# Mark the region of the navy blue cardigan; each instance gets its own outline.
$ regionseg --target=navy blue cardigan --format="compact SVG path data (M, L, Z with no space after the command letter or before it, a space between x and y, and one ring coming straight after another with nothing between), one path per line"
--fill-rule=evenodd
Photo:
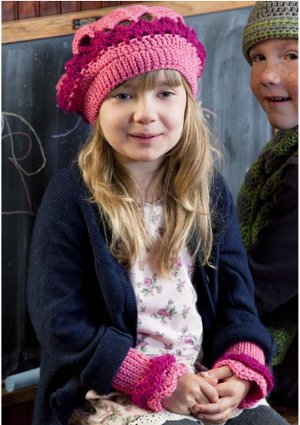
M93 389L102 394L110 392L113 379L131 347L135 347L137 328L137 308L135 295L126 271L111 255L108 250L103 226L96 208L89 200L89 194L82 181L77 165L73 165L57 174L50 183L45 193L39 209L33 233L30 258L27 295L30 316L42 349L41 376L35 408L33 425L53 425L66 424L74 408L82 402L88 389ZM198 256L193 280L198 296L198 309L203 321L204 333L204 364L209 367L232 344L239 341L253 341L262 347L269 362L272 345L271 337L260 322L254 304L253 284L247 264L247 258L241 240L238 222L231 197L222 178L216 174L211 192L213 210L220 212L219 219L214 218L214 239L213 258L216 268L202 267Z

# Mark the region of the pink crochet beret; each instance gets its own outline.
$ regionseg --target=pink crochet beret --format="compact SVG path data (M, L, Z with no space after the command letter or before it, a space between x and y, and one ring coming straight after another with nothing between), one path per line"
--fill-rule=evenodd
M84 26L76 32L72 45L73 57L66 63L65 72L57 84L57 97L58 105L66 111L78 113L83 116L84 120L93 124L96 120L101 104L110 92L117 86L128 79L153 70L170 69L179 71L186 79L195 95L197 91L197 80L202 72L206 56L204 48L197 38L196 32L185 24L182 17L173 10L158 6L133 5L112 12L96 22Z

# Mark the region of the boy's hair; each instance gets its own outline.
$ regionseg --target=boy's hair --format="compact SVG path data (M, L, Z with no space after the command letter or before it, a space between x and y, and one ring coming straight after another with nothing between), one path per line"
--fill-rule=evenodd
M298 1L257 1L249 16L248 21L243 33L243 53L247 61L251 64L251 60L249 54L250 49L260 42L272 39L298 39Z
M191 92L190 86L178 72L170 70L164 72L168 84L175 86L183 84L187 93L187 101L184 126L181 137L177 145L166 154L164 160L153 181L157 194L162 197L164 213L164 231L156 245L149 234L144 219L143 209L136 184L127 171L116 160L112 149L103 136L98 119L89 139L79 154L79 166L82 172L84 181L91 193L91 201L98 205L101 216L107 224L109 230L110 250L113 256L129 269L139 254L144 255L151 250L155 254L156 270L159 275L167 276L169 269L181 249L187 244L195 254L201 244L204 264L209 262L212 246L212 232L209 191L213 169L213 154L216 150L211 143L211 136L199 106ZM155 87L158 72L153 72L138 76L138 87Z

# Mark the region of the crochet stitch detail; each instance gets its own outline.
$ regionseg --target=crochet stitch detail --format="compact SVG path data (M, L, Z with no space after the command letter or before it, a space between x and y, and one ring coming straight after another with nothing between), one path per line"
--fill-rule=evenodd
M165 370L162 377L161 384L154 393L150 396L148 400L143 400L144 392L142 394L138 394L135 396L135 401L137 405L141 406L140 402L143 404L147 404L147 407L156 412L160 412L163 408L161 404L162 399L165 398L170 397L175 390L177 386L177 381L179 377L187 373L188 373L188 368L186 365L174 363L169 370Z
M271 39L298 39L298 1L258 1L252 10L248 19L247 25L244 30L243 37L243 53L247 61L251 64L251 60L249 54L250 49L259 42Z
M174 362L175 364L175 358L168 354L152 359L148 367L144 377L141 382L137 385L132 394L132 401L141 408L148 409L148 400L152 398L157 391L163 386L164 382L165 374L164 372L169 369Z
M57 102L62 109L80 114L84 120L93 124L96 120L101 104L112 89L128 79L152 71L166 69L177 70L185 77L195 97L197 90L197 78L201 76L206 56L205 49L198 39L195 31L184 23L182 17L172 10L162 7L150 7L139 5L125 8L113 12L96 22L82 27L76 32L73 43L73 58L66 63L66 71L57 84Z
M243 401L240 403L239 408L248 408L254 405L258 401L263 398L267 395L267 383L265 377L260 374L252 369L246 366L242 363L238 361L229 359L218 362L214 367L217 368L225 365L229 366L239 379L241 379L255 383L250 390Z
M123 362L113 382L113 387L117 390L131 395L132 401L141 408L147 409L151 409L158 412L162 410L161 401L164 397L169 397L176 388L178 377L188 372L188 367L182 364L176 364L174 356L167 354L153 358L147 356L134 349L130 349L127 356Z
M242 354L238 354L230 353L232 354L225 355L220 358L216 363L214 366L214 368L219 364L221 363L226 364L225 361L230 361L235 360L241 363L246 367L262 376L265 380L267 384L267 392L271 391L273 387L273 378L271 373L269 369L266 365L259 363L258 361L251 357L247 355L240 353Z
M78 53L78 47L81 40L87 36L94 39L96 32L103 31L103 32L111 30L122 22L125 21L138 22L143 15L148 14L157 19L166 16L174 21L183 21L183 17L173 10L161 6L149 7L142 5L133 5L135 6L125 7L121 9L117 9L99 20L91 24L83 26L76 33L72 45L73 52L74 54Z
M216 368L225 365L229 366L238 377L242 379L254 382L256 384L251 389L244 400L241 403L239 407L244 408L249 407L262 398L266 396L268 389L271 390L272 386L272 377L267 366L265 366L265 358L263 350L256 344L251 342L241 342L232 345L216 363L213 368Z

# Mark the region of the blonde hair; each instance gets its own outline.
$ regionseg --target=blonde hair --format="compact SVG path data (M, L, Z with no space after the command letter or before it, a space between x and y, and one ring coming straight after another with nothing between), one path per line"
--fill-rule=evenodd
M155 192L162 197L164 214L164 232L155 242L148 233L138 190L135 182L126 169L117 162L112 149L103 136L98 119L88 140L81 150L78 159L83 178L91 194L91 202L96 203L111 235L109 245L110 253L128 269L132 266L138 255L143 255L150 251L155 252L155 265L158 276L168 276L170 267L176 259L183 246L189 246L195 256L201 244L203 263L208 264L212 248L212 232L210 202L210 185L213 172L213 153L216 149L211 145L211 135L200 108L184 78L176 71L169 70L164 72L170 86L184 85L187 93L187 100L183 130L180 140L174 148L167 153L153 181ZM155 71L135 77L137 87L156 87L158 73Z

